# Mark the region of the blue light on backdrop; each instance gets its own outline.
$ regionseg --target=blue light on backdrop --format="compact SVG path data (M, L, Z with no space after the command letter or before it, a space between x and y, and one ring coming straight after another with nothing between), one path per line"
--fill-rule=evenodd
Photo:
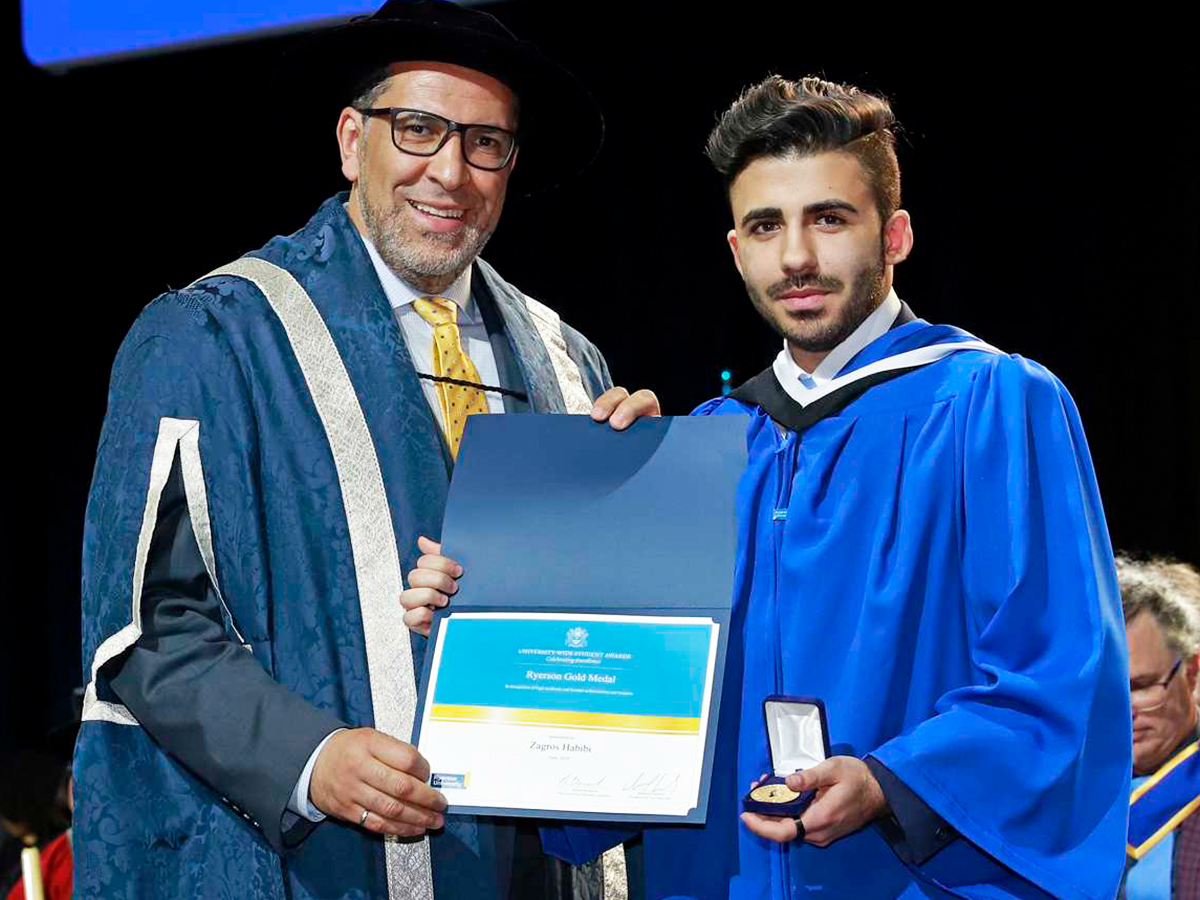
M27 56L34 64L51 69L135 53L159 50L308 25L324 20L335 20L372 12L382 0L258 0L252 5L240 0L39 0L22 2L22 42Z

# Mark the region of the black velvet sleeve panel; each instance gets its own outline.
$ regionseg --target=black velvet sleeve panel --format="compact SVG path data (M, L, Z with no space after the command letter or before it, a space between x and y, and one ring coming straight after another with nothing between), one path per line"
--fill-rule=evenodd
M291 826L285 835L282 824L286 806L310 754L328 733L347 725L274 681L249 651L226 628L221 601L209 580L190 519L178 456L162 494L145 570L141 599L141 634L134 646L104 669L111 689L158 744L260 830L277 853L300 842L315 826L290 815Z
M874 757L868 756L864 760L873 775L879 783L891 809L891 814L874 822L880 831L902 861L910 865L922 865L959 836L957 832L900 779Z

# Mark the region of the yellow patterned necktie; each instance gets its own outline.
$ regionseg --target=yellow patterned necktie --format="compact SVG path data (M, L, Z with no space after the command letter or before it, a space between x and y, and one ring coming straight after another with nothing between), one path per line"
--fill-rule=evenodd
M463 349L457 324L457 306L450 300L443 298L415 299L413 304L416 311L433 329L433 375L479 384L480 379L476 368ZM456 459L467 417L474 414L488 412L487 398L481 389L442 382L436 382L444 429L452 457Z

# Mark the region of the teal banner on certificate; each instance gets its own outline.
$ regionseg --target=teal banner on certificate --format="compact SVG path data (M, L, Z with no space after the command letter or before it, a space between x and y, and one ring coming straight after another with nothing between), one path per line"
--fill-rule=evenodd
M621 727L634 730L699 730L712 632L711 626L671 622L599 621L594 619L504 620L472 618L458 621L443 646L432 712L433 719L551 721L583 727Z

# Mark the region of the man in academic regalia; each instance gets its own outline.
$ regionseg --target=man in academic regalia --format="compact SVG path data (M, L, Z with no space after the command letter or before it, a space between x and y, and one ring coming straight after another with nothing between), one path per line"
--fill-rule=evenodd
M293 66L292 97L338 93L337 137L349 192L328 200L302 229L149 304L136 321L116 360L87 514L83 572L84 662L89 679L75 756L77 896L292 898L482 898L595 896L597 869L571 869L544 855L532 824L442 815L446 800L426 783L429 767L409 741L424 643L404 628L401 573L415 562L415 537L439 531L449 478L467 416L525 411L588 413L619 426L658 406L652 394L612 389L605 361L591 343L477 257L498 221L517 160L520 191L549 188L585 167L598 151L603 121L589 94L571 75L487 14L445 3L391 1L377 13L326 34Z
M784 341L772 367L696 413L743 417L750 460L738 490L740 545L714 767L706 825L645 828L643 878L630 891L648 897L858 900L930 897L1112 899L1119 884L1128 800L1130 737L1126 651L1110 544L1087 447L1074 405L1062 384L1040 365L999 351L958 329L919 320L893 289L893 273L914 246L910 215L902 209L890 107L879 97L814 78L792 81L774 76L751 88L723 115L709 139L708 154L725 181L734 222L727 239L754 306ZM815 801L797 818L741 814L741 797L771 766L762 705L769 695L816 697L826 705L832 757L785 780L790 792L815 791ZM548 849L581 861L626 836L620 829L567 826L542 831ZM438 594L451 592L448 560L428 564L445 572Z
M1118 557L1118 574L1129 646L1131 702L1133 726L1133 784L1126 868L1121 897L1125 900L1183 900L1200 896L1200 750L1195 692L1200 666L1200 575L1190 566L1161 559L1137 560Z

